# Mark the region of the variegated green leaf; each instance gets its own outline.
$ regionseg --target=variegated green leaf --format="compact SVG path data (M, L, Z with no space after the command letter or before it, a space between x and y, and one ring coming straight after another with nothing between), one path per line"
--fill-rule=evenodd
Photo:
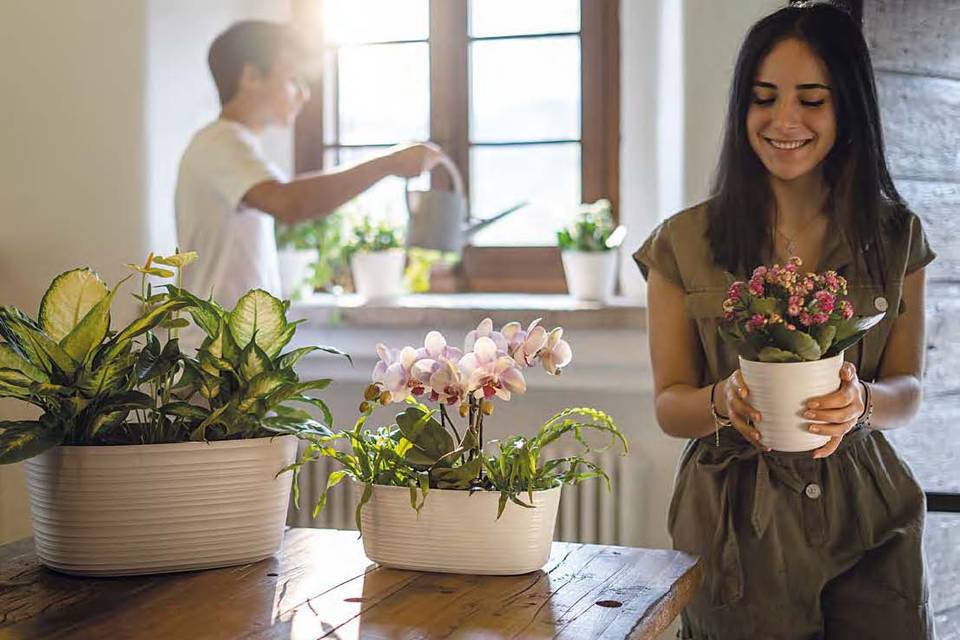
M0 422L0 464L8 464L18 462L35 456L61 443L63 439L63 433L49 428L45 425L38 421Z
M102 354L103 358L109 360L122 350L131 340L155 327L167 317L169 313L188 307L191 303L188 299L174 298L156 307L143 316L135 320L111 339L107 348Z
M49 382L49 376L40 369L30 363L18 354L9 343L0 343L0 368L4 368L13 369L21 372L29 377L36 382Z
M59 372L70 376L79 364L74 360L35 323L16 308L4 306L0 308L0 335L23 357L49 375Z
M255 339L258 344L271 359L278 354L283 345L281 341L287 329L283 305L281 301L263 290L255 288L241 297L229 315L228 324L233 337L237 345L242 348Z
M100 300L108 295L109 291L107 287L93 271L88 268L79 268L62 273L54 279L42 298L39 313L39 323L44 332L54 341L58 343L71 332Z
M246 381L251 381L258 375L264 372L268 372L273 370L272 362L265 352L257 345L255 341L251 341L243 350L240 357L240 375Z
M60 342L60 346L68 355L79 363L83 363L95 347L100 345L109 331L111 305L119 286L119 283L95 304Z

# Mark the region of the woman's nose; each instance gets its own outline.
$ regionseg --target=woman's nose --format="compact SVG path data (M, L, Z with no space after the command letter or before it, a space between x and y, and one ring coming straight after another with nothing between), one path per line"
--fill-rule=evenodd
M773 123L778 126L788 129L799 125L801 119L799 107L793 100L787 100L783 99L776 102L774 106Z

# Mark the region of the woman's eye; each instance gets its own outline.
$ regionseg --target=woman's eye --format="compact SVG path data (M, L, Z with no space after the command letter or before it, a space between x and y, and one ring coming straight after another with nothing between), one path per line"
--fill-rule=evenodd
M822 99L821 100L811 101L805 100L801 100L801 104L806 107L819 107L823 105L826 100Z
M775 102L775 98L762 98L758 96L753 96L753 104L760 106L767 106L772 104Z

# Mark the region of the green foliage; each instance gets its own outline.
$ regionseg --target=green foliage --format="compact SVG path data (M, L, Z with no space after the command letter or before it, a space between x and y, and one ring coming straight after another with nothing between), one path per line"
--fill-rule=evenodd
M362 216L353 226L343 245L344 258L348 263L353 254L360 252L373 252L384 251L403 247L403 240L402 231L397 227L384 220L376 221L369 216Z
M432 412L427 406L411 401L408 408L396 416L396 424L373 431L362 429L374 408L368 406L352 429L316 439L292 467L297 476L304 464L325 457L335 459L342 468L332 473L313 511L314 518L325 507L329 488L348 478L367 485L363 493L368 500L373 484L408 487L411 493L411 506L419 511L431 489L487 490L500 492L499 518L508 502L530 508L534 491L545 490L561 484L575 484L591 478L602 478L609 485L609 477L599 466L580 455L557 458L549 458L549 445L568 435L581 444L585 454L593 450L586 437L591 432L609 436L609 446L619 442L626 454L627 441L610 416L594 408L573 408L564 410L550 418L532 438L515 436L496 443L497 453L488 454L481 448L476 421L459 438L444 408ZM360 513L367 500L362 499L357 507L356 520L360 529ZM335 446L342 440L350 450Z
M149 257L144 265L129 265L141 274L140 315L115 332L110 329L110 309L118 287L110 289L87 267L57 275L42 300L37 321L13 307L0 306L0 397L15 398L38 406L43 414L35 421L0 422L0 464L23 460L59 444L86 445L159 443L209 439L229 439L291 434L310 440L331 434L329 428L298 406L318 407L327 425L333 423L327 404L307 392L326 388L331 380L300 380L293 368L302 357L314 351L345 355L333 347L309 346L281 353L293 336L297 323L286 321L287 304L260 290L248 291L229 312L210 300L202 300L180 287L182 269L196 258L196 253L177 254L166 257ZM195 358L181 352L177 332L190 321L178 314L185 311L207 336ZM155 293L148 277L175 277L177 285L165 285L165 292Z
M614 222L610 200L602 199L590 204L583 205L571 225L562 229L557 232L557 242L561 250L571 250L593 252L607 251L613 249L607 243L614 231Z

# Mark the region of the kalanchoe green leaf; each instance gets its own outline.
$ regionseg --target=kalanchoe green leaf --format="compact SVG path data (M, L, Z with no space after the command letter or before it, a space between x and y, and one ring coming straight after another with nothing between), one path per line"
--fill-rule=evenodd
M780 324L773 327L772 334L777 344L785 351L791 352L799 356L802 360L811 361L820 359L821 355L821 350L817 341L809 334L799 331L790 331L784 325Z
M760 349L758 356L758 360L762 362L774 362L778 363L793 362L800 362L804 359L799 355L792 352L768 346Z
M822 354L827 354L829 351L837 332L837 327L834 325L821 325L812 329L812 335L817 341L819 347Z

